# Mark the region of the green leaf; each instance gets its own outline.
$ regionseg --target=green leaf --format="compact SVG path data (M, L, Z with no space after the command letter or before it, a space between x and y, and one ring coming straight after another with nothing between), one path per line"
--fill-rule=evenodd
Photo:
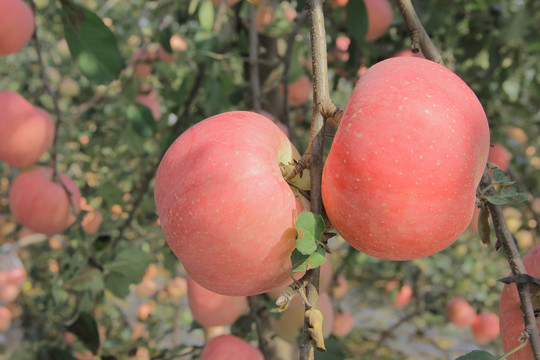
M301 272L306 270L308 265L309 255L304 255L300 253L297 249L294 249L291 255L292 271L293 272Z
M127 116L130 122L133 129L140 137L144 138L148 138L152 137L157 129L157 125L153 117L151 110L147 107L138 103L130 105L127 109Z
M94 293L98 292L102 290L104 286L103 281L103 275L98 269L94 268L88 268L84 269L82 274L71 279L66 282L66 287L75 291L90 291Z
M100 346L100 342L97 324L95 320L92 315L86 312L81 312L75 321L68 326L67 330L75 334L84 344L92 353L96 354Z
M147 253L141 250L133 248L129 248L121 251L117 254L113 262L112 262L103 266L107 274L105 278L105 287L109 290L116 296L120 298L125 298L129 293L129 285L133 283L139 283L151 261L151 256Z
M493 204L500 205L510 203L517 203L522 202L526 200L528 196L527 194L523 193L517 185L511 185L513 186L508 186L502 189L500 193L496 195L487 197L487 200Z
M120 73L124 67L125 62L119 50L115 36L103 22L101 18L91 11L77 4L70 0L61 0L62 8L62 22L64 26L65 37L72 55L76 62L82 74L94 83L101 84L110 82L118 78Z
M205 0L201 2L198 12L198 15L199 21L201 25L205 30L210 31L212 30L214 23L214 8L212 3L208 0Z
M326 262L325 252L324 248L321 247L323 246L318 246L315 252L310 255L308 260L311 268L316 268L320 266Z
M456 360L497 360L497 357L488 352L481 350L475 350L465 355L456 358Z
M504 171L499 169L494 169L492 175L495 183L505 185L510 185L515 183L515 181L511 179L510 178Z
M172 35L172 32L168 26L167 28L163 29L159 32L158 39L159 37L159 42L163 49L170 54L174 54L172 48L170 44L170 39Z
M71 351L65 350L56 346L47 346L39 349L37 353L37 357L32 356L31 359L44 360L54 359L57 360L76 360L76 358L72 355ZM23 359L18 351L16 356L11 359Z
M349 32L352 36L359 44L363 44L367 33L368 25L368 20L366 7L364 1L350 1L346 4L345 11L347 13L346 26Z
M296 244L296 248L302 255L309 255L315 252L318 243L321 239L325 228L324 219L320 216L308 211L302 211L299 215L295 223L295 226L298 233Z
M334 339L325 339L326 352L315 351L314 355L315 360L341 360L347 358L339 342ZM323 323L325 321L323 318Z

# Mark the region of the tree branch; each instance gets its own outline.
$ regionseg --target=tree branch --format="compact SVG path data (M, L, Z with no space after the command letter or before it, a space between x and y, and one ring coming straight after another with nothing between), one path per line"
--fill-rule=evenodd
M518 249L508 228L503 214L503 210L501 206L492 204L488 202L487 205L491 215L495 231L498 242L501 243L506 255L511 270L514 275L525 274L527 273L520 256ZM540 359L540 338L531 297L529 283L516 283L519 296L524 317L525 329L530 335L529 339L532 351L535 359ZM491 180L487 167L484 172L480 186L481 189L485 189L491 185ZM486 196L494 195L495 191L491 188L486 191Z
M432 42L418 17L410 0L395 0L395 1L406 24L411 38L411 50L415 53L421 51L427 59L431 60L443 65L443 61L441 55Z

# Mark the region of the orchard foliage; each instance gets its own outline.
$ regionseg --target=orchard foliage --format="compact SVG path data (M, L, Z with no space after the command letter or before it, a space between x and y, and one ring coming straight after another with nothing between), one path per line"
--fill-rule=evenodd
M305 12L305 0L262 0L253 9L258 37L258 73L261 97L254 91L250 64L249 1L171 0L154 1L40 0L0 0L0 353L10 359L82 359L96 355L100 359L202 358L205 338L231 333L237 348L261 358L256 348L261 332L259 314L264 313L269 324L285 324L288 339L274 338L283 359L297 358L297 342L303 314L289 326L286 312L294 313L300 294L282 304L281 313L270 296L256 312L255 296L249 299L251 311L245 312L245 303L235 306L233 325L215 330L197 322L189 310L185 269L170 249L160 226L172 220L157 212L154 197L155 177L160 161L175 139L201 120L231 111L253 111L256 102L287 135L301 155L307 150L312 113L313 85L309 20ZM503 251L495 252L495 233L487 231L491 221L479 212L480 228L472 224L451 246L432 256L403 262L381 260L355 250L338 236L326 217L313 216L289 194L283 222L293 235L286 259L294 268L275 282L284 285L311 267L321 266L323 321L315 325L324 330L326 353L316 353L315 359L346 359L455 358L480 348L502 356L501 340L483 330L497 312L503 285L496 280L510 274ZM417 14L448 67L474 91L487 116L492 144L498 143L490 164L494 195L479 194L479 205L486 202L505 204L505 220L523 255L537 244L540 234L540 115L538 99L540 95L540 3L535 1L488 0L413 0ZM385 12L383 30L371 36L370 7L360 0L326 1L324 6L330 98L344 110L357 80L373 65L411 47L411 41L395 2L389 2L392 16ZM230 264L240 256L226 247L217 249L202 235L219 216L198 209L208 220L182 232L206 241L195 264L234 276L237 286L257 284L257 276L269 268L285 272L282 265L246 257L241 273L215 268L219 263ZM271 231L249 217L263 214L265 222L279 211L266 212L272 199L254 185L250 199L254 204L220 231L234 238L232 222L249 229L249 234L262 239ZM17 128L1 94L18 94L16 111L27 115ZM466 319L459 320L447 307L454 298L466 299ZM515 330L501 327L505 353L515 348ZM521 316L515 295L506 290L506 314ZM10 132L40 125L45 130L23 136L15 144ZM337 126L329 120L326 127L325 158L329 153ZM234 196L211 198L222 213L233 207ZM174 174L175 179L199 181L193 165ZM465 359L496 358L482 350L461 357ZM246 166L231 162L235 177L244 179ZM39 180L18 186L29 174L36 174ZM394 302L405 287L407 301ZM305 194L305 183L294 191ZM222 172L226 159L218 162Z

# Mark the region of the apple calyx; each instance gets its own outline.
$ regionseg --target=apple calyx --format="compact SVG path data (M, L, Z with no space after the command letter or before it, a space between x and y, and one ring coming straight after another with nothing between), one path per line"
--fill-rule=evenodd
M310 191L311 186L310 177L308 167L308 163L303 157L299 159L289 163L288 164L280 163L279 166L283 177L287 182L293 189Z

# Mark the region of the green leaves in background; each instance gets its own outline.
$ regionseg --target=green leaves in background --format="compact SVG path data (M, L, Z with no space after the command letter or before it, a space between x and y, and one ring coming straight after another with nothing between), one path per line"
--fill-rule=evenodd
M140 137L144 138L148 138L152 137L157 130L157 125L154 119L151 111L148 107L138 103L128 106L127 111L127 116L130 123L133 129Z
M133 283L138 283L141 281L146 269L151 262L151 256L147 253L141 250L134 248L127 248L119 252L111 263L104 265L105 273L106 271L105 284L106 288L112 292L116 296L120 298L125 298L129 293L129 285Z
M158 36L160 45L162 46L164 50L171 54L173 53L173 51L170 43L170 39L173 34L170 28L166 27L168 28L163 29L160 31Z
M100 342L98 330L96 321L92 315L86 312L81 312L77 318L66 329L71 332L77 336L92 353L96 354L100 346Z
M345 11L347 13L346 24L348 31L352 36L359 44L363 44L367 33L368 25L368 20L366 7L364 1L350 1L346 4Z
M325 255L325 250L320 243L325 229L325 225L322 216L307 211L303 211L298 217L295 223L295 225L298 235L296 240L297 246L291 255L292 271L295 272L301 272L306 270L308 265L312 268L316 268L323 264L326 260Z
M124 60L118 48L115 36L103 22L101 18L91 11L81 6L74 3L70 0L62 0L62 20L64 27L64 31L66 40L73 58L75 59L81 73L94 83L102 84L110 82L118 78L121 71L124 67Z

